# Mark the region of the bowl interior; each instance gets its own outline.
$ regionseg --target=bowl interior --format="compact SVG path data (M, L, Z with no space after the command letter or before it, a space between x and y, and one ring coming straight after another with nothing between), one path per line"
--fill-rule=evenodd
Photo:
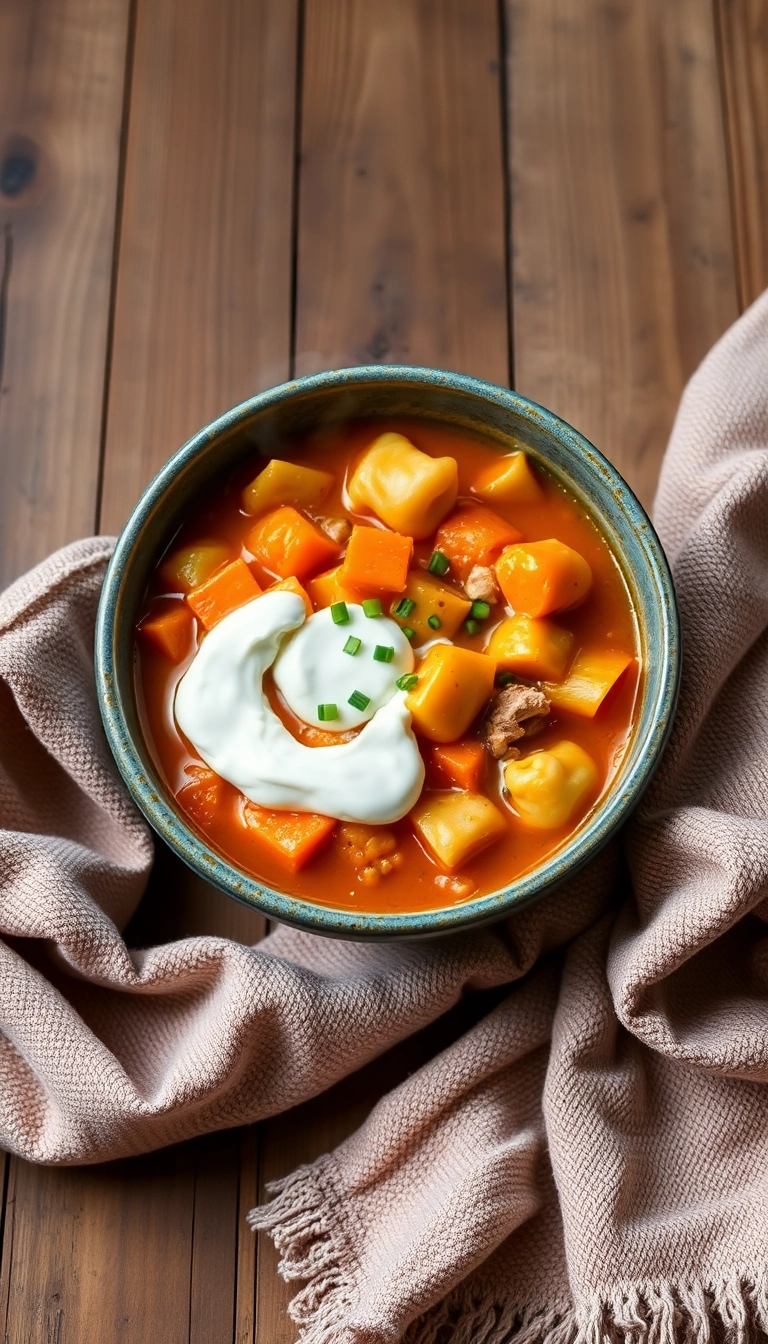
M388 367L354 369L312 376L275 388L233 409L195 436L166 464L144 494L120 538L105 581L95 635L97 685L107 735L120 770L134 798L153 826L192 868L235 897L279 920L337 936L410 936L439 933L496 918L543 896L599 849L637 801L658 760L671 724L679 675L679 634L673 584L661 546L643 509L619 474L586 439L550 412L512 392L468 377L431 370ZM634 732L618 775L604 799L568 843L534 872L497 892L443 909L399 915L367 915L320 906L269 888L217 855L185 822L159 776L140 726L134 683L134 626L151 572L196 499L213 480L246 459L270 458L297 434L369 417L436 421L486 437L508 452L519 439L536 459L555 473L590 511L622 567L637 615L643 669Z

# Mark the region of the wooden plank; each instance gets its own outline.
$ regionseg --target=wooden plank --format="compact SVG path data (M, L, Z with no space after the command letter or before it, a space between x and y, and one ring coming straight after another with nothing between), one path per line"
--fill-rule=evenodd
M144 486L167 457L208 420L244 398L288 376L291 320L291 264L296 0L139 0L118 270L104 466L101 530L119 530Z
M768 285L768 229L765 222L768 215L768 0L715 0L719 37L733 201L733 219L741 304L747 307Z
M575 424L611 458L646 502L653 496L659 465L684 380L737 313L726 161L712 12L701 0L649 0L646 5L620 0L507 0L511 153L515 386Z
M307 0L305 15L296 310L296 371L301 374L325 366L397 361L445 366L507 383L509 375L499 10L493 0L418 0ZM329 1149L357 1127L377 1099L419 1062L418 1043L410 1043L315 1101L262 1127L260 1195L268 1182ZM286 1308L295 1288L276 1277L277 1254L266 1236L258 1250L257 1340L266 1344L288 1344L297 1337ZM444 1029L430 1038L433 1052L444 1044Z
M93 531L102 419L102 402L110 293L129 0L0 0L0 452L4 477L0 498L0 588L60 544Z
M507 384L509 374L498 18L493 0L418 0L307 0L299 203L296 372L360 363L425 363L477 374Z

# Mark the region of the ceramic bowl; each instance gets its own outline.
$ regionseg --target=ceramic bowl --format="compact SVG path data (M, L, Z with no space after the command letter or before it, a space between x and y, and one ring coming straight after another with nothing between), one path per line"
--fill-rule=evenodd
M103 721L117 765L135 802L158 833L191 868L235 898L277 920L325 934L353 938L434 935L497 919L545 896L602 848L637 803L657 764L672 723L679 677L679 627L673 583L661 545L640 503L615 469L584 437L552 413L512 391L462 375L414 367L372 366L323 373L299 379L260 394L232 409L199 432L168 461L144 493L117 543L104 583L96 629L96 679ZM245 458L268 457L291 435L368 416L437 421L484 436L508 451L517 438L588 507L622 566L636 608L644 669L634 732L618 776L600 804L564 847L531 873L497 891L447 908L407 914L363 914L317 905L267 887L217 854L191 829L156 770L140 728L134 684L134 626L151 572L190 508L215 479Z

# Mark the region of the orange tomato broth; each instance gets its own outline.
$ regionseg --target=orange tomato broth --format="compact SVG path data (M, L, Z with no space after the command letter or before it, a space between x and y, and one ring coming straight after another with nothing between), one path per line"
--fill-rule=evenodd
M484 791L504 814L508 835L467 862L456 875L473 883L473 890L456 898L439 878L445 871L424 850L406 818L382 829L395 833L402 864L372 886L364 885L335 834L301 871L293 874L271 855L242 818L242 795L229 783L222 786L219 802L203 825L190 816L190 824L215 850L256 879L289 894L326 906L357 912L392 913L442 908L499 889L535 869L570 838L608 789L629 742L640 677L638 633L630 595L619 566L592 518L553 476L536 468L544 497L536 503L505 508L487 505L518 528L526 542L555 536L585 556L593 572L593 586L584 604L552 618L574 634L573 654L586 644L630 652L634 659L592 719L553 709L546 727L530 741L530 750L540 750L563 738L577 742L595 760L600 773L601 787L562 828L542 831L525 828L503 792L502 763L488 759ZM401 421L362 422L284 442L279 457L334 473L333 489L317 508L317 514L354 516L342 504L342 485L361 452L384 430L399 430L426 454L455 457L459 470L459 500L470 495L471 482L500 456L500 448L482 439L441 425ZM186 768L203 764L174 722L173 705L177 684L194 656L196 641L177 665L140 637L137 641L137 699L146 740L165 783L175 796L191 778ZM276 581L247 552L243 543L255 520L241 509L241 491L268 459L255 459L212 490L174 538L167 554L182 546L213 538L229 542L233 558L242 554L262 588ZM277 699L268 675L264 687L283 721L304 742L345 741L349 734L331 737L301 725ZM498 606L473 637L461 627L453 642L481 651L505 610ZM169 603L157 570L147 592L144 615L164 610ZM431 541L416 543L413 566L431 555ZM427 767L426 786L445 787ZM479 736L479 721L465 736ZM385 613L393 598L382 596Z

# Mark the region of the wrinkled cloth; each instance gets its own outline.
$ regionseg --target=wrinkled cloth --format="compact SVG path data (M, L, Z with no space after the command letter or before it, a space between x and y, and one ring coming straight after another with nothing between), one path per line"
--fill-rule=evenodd
M332 1153L288 1176L250 1221L275 1237L286 1277L304 1282L291 1304L304 1344L569 1344L697 1342L768 1330L768 308L764 295L714 348L685 391L662 473L654 516L674 571L683 622L684 675L679 711L660 770L621 839L555 895L499 926L433 942L379 945L336 942L281 928L254 947L204 936L145 949L128 948L121 933L141 897L152 858L151 839L121 785L101 731L91 669L94 614L111 542L99 538L67 547L5 592L0 605L0 1138L13 1152L48 1163L95 1162L265 1117L318 1092L432 1020L473 990L509 985L499 1005L379 1103L360 1130Z

